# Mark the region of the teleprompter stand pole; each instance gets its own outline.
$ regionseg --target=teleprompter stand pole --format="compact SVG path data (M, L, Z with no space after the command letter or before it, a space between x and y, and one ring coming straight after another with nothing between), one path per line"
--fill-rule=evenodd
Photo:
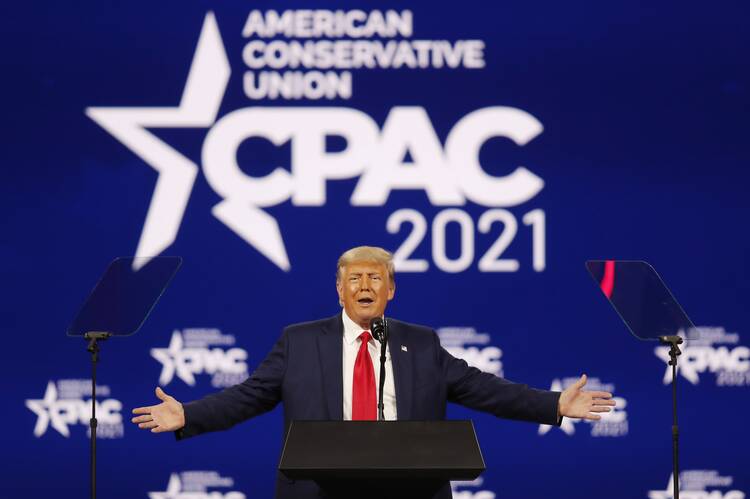
M669 336L659 336L661 344L670 346L670 358L669 365L672 366L672 388L673 410L672 438L673 446L673 499L679 499L679 468L678 453L679 433L677 421L677 393L676 388L677 378L676 374L677 358L681 353L678 345L683 343L682 337L675 335Z
M87 350L91 352L92 368L92 383L91 406L90 431L90 465L91 499L96 499L96 431L97 427L96 410L96 370L99 354L99 346L98 341L103 341L110 337L111 333L99 332L88 332L83 336L88 342Z

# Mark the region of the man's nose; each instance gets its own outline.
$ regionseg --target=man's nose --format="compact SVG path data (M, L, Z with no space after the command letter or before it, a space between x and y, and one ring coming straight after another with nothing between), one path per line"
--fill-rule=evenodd
M365 276L364 275L360 281L360 290L369 290L370 288L370 282L369 277Z

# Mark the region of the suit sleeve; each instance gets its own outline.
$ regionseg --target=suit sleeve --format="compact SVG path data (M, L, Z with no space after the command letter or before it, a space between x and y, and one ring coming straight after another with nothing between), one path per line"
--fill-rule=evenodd
M282 385L286 369L286 361L288 354L288 335L286 329L271 351L247 380L217 393L209 395L199 400L184 404L185 419L186 423L184 427L176 432L176 437L180 439L194 436L207 432L225 430L243 421L271 410L281 401Z
M439 339L435 333L438 362L441 368L446 382L447 398L449 402L457 403L470 408L493 414L499 417L551 425L559 425L561 421L558 415L558 402L561 393L531 388L525 384L515 383L470 366L464 360L455 358L439 344Z

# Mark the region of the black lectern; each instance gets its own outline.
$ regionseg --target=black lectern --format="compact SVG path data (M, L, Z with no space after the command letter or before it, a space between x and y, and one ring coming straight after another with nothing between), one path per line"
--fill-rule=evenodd
M474 480L486 469L471 421L293 421L288 429L278 470L292 480L315 480L329 498L376 497L430 498L450 480Z

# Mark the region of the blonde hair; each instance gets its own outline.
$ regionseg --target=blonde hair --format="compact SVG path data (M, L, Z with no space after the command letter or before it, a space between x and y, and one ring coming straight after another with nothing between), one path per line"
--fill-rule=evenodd
M345 251L339 258L337 264L336 278L337 282L340 280L342 267L357 262L374 262L382 264L386 267L391 285L395 282L395 267L393 261L393 255L388 251L380 247L366 246L359 246Z

